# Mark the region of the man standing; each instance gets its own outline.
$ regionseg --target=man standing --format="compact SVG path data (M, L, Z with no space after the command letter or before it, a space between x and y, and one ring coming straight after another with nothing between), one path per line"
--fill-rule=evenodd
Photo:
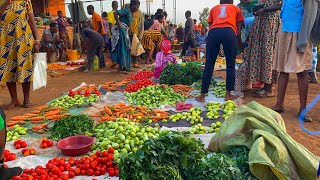
M194 22L192 18L191 17L191 11L187 11L185 14L185 16L187 20L185 24L184 44L183 47L182 54L180 55L185 56L186 52L187 51L189 47L194 48L196 47L195 39L194 28ZM195 54L196 56L196 53Z
M87 7L87 11L89 15L92 15L92 23L94 31L98 32L102 37L105 37L106 36L106 32L104 28L102 19L100 15L94 11L94 6L90 5ZM102 68L106 66L105 64L105 60L104 59L100 59L100 68Z
M64 18L63 13L62 11L58 11L58 17L57 21L59 29L59 35L60 39L64 40L64 42L67 48L70 49L71 49L71 44L69 36L67 32L67 28L68 24L67 20Z

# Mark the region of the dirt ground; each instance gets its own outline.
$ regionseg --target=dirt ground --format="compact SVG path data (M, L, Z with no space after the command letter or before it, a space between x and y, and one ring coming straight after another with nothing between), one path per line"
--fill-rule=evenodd
M47 87L33 92L31 92L31 100L34 105L34 107L42 105L55 98L61 96L63 92L68 92L69 90L78 86L83 82L90 84L101 84L108 81L114 81L121 80L134 73L134 71L126 75L120 75L115 72L115 70L112 70L108 69L96 72L88 73L79 72L58 77L53 78L49 76ZM297 115L299 108L299 98L297 86L297 76L291 75L290 81L286 97L286 112L282 115L286 124L287 132L298 142L317 155L320 156L320 141L319 136L313 136L307 134L301 130L298 124ZM304 123L309 130L316 131L320 130L320 118L319 114L320 110L320 101L310 114L314 118L314 122L310 123ZM250 93L246 93L245 102L256 101L268 107L272 107L276 100L276 98L259 99L251 97ZM6 111L8 118L26 113L33 110L33 108L25 109L21 107L18 107L13 110ZM7 89L2 87L0 90L0 106L10 103L10 97ZM319 94L320 85L310 85L309 94L309 101L316 97L315 96ZM22 102L22 92L20 84L18 88L19 97ZM213 75L220 75L224 76L225 72L218 72ZM320 74L318 74L319 78Z

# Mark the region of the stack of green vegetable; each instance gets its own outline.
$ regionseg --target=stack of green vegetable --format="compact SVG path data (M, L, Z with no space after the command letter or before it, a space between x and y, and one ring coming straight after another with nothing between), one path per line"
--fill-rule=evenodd
M217 87L214 88L214 92L213 93L217 98L221 98L225 97L226 93L226 82L224 81L219 82L217 83Z
M136 92L130 93L125 93L126 98L129 103L131 104L144 106L151 107L159 107L162 105L173 105L177 103L178 102L184 102L186 99L186 97L182 95L177 93L171 88L167 86L161 85L155 85L157 86L152 86L144 87Z
M202 70L194 64L189 63L184 66L177 64L171 64L164 68L164 69L161 74L160 78L160 82L163 84L174 85L176 84L191 85L195 82L202 78Z
M237 165L243 165L243 158L239 159L231 158L223 154L214 153L207 156L206 152L202 143L189 134L183 134L176 132L165 132L163 131L158 138L146 141L142 148L141 148L135 153L129 154L131 155L121 157L119 166L120 168L120 179L127 180L149 179L162 180L220 180L224 179L235 180L242 180L244 177L240 170Z
M140 149L145 142L151 138L157 138L159 135L159 128L154 128L147 126L142 126L137 123L131 122L125 118L120 118L115 121L109 121L103 124L98 125L94 128L95 136L97 137L97 141L93 146L92 144L91 150L106 150L112 147L115 149L114 154L114 158L116 162L119 162L119 157L120 155L124 156L132 152L136 152L140 146Z
M90 136L93 131L94 120L90 117L86 115L76 115L72 116L63 118L58 121L56 121L54 125L50 130L50 139L56 140L57 141L64 138L77 135L88 135Z

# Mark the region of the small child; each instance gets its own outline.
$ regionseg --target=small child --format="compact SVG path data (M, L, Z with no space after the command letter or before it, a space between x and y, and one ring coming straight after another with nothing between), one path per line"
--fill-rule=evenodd
M208 92L209 86L211 82L212 77L216 60L220 50L220 46L222 43L226 59L227 67L226 90L227 90L225 100L232 100L238 98L230 93L234 90L235 82L235 63L237 51L237 45L238 41L237 39L241 37L241 26L244 20L241 9L233 4L233 0L220 0L220 5L215 6L211 9L210 14L208 20L210 27L209 33L207 38L206 51L206 57L205 68L203 73L201 95L195 99L200 102L205 102L205 96Z
M159 78L162 71L169 63L169 62L175 64L176 62L176 55L170 53L171 49L171 44L170 40L166 39L165 38L162 42L161 47L161 52L157 53L156 58L154 74L154 78L157 79Z

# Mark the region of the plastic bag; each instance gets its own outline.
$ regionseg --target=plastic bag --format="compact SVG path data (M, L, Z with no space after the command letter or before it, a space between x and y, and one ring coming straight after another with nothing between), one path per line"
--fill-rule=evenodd
M34 91L43 87L46 87L47 83L47 60L46 53L35 53L34 56L34 61L33 84L33 91Z
M136 34L134 34L132 39L131 54L133 56L139 56L144 53L145 53L145 51Z

